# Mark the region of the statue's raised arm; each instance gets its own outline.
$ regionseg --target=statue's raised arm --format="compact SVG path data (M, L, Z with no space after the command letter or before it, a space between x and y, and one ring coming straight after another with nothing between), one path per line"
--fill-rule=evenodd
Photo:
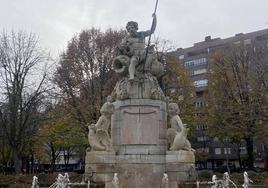
M152 14L153 19L152 26L151 24L151 29L144 32L145 33L145 37L149 36L154 33L157 25L157 17L155 13Z

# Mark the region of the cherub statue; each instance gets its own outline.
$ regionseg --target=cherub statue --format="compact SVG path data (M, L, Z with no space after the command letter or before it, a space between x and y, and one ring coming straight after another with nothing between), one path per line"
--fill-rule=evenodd
M194 151L191 147L191 145L187 138L187 134L189 129L185 127L186 126L182 123L181 119L178 114L180 113L178 105L175 103L169 103L168 108L168 110L170 118L170 122L171 128L170 127L167 131L167 138L170 145L171 145L170 150L183 150Z
M248 173L246 171L243 173L244 179L244 184L242 185L244 188L248 188L251 182L252 184L253 182L250 178L249 180Z
M37 178L37 176L33 176L33 179L31 188L39 188L38 176Z
M88 125L89 132L88 136L88 140L92 150L99 151L104 151L104 150L108 151L110 148L110 139L109 130L111 123L111 115L113 114L114 108L113 104L110 102L110 98L108 98L106 103L104 103L100 111L101 115L99 119L96 124L94 124Z

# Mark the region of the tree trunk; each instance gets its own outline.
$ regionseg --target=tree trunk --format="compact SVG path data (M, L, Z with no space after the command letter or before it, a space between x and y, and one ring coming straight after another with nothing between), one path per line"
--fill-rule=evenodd
M251 138L247 138L246 139L245 138L246 142L248 157L248 168L253 169L254 165L254 161L253 148L253 139Z
M35 167L34 160L34 155L35 154L31 153L31 158L30 159L31 163L30 172L32 175L34 172L34 165Z
M17 149L13 148L14 150L14 158L13 156L14 162L15 172L16 174L20 174L21 173L22 163L22 162L19 156Z
M65 169L68 169L69 164L70 152L70 147L69 149L68 147L64 149L64 157Z
M29 155L26 160L25 158L25 164L26 174L30 174L30 164Z
M239 164L239 169L242 169L242 164L241 157L241 153L240 144L237 144L237 148L238 146L237 151L237 152Z
M67 154L67 165L69 165L70 155L70 149L68 149Z
M51 150L51 164L50 171L52 174L55 170L56 155L55 152L56 152L54 148L52 143L50 144Z
M227 148L226 159L226 164L228 173L230 174L229 160L229 157L228 150Z
M65 170L67 170L67 155L66 150L68 149L65 148L63 149L64 153L64 160Z

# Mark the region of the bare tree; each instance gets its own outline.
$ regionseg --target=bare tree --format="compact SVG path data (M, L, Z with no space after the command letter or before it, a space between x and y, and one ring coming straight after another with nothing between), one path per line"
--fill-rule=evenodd
M3 31L0 35L0 84L1 90L0 123L3 133L6 137L11 148L16 173L20 172L22 165L21 160L27 152L29 148L33 134L36 130L40 109L38 109L46 91L45 85L46 77L46 72L40 68L48 60L48 56L44 52L38 45L38 38L33 34L27 34L21 31L17 32L13 31L9 34Z
M70 40L66 50L60 57L59 65L55 73L54 80L55 84L59 87L63 100L73 117L78 120L82 124L84 124L91 120L95 120L98 115L100 106L104 103L106 96L111 93L116 81L117 76L112 69L112 61L116 54L116 47L125 35L124 31L109 30L102 32L94 28L82 31L79 35L74 37Z

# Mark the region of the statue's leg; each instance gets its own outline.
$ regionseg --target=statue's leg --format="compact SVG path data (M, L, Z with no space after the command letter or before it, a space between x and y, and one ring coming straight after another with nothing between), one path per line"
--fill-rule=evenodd
M94 147L93 145L93 150L98 151L105 151L106 149L107 148L99 143L95 143Z
M129 80L133 80L134 78L135 73L136 69L136 66L138 62L138 60L137 56L132 56L130 60L129 71Z

